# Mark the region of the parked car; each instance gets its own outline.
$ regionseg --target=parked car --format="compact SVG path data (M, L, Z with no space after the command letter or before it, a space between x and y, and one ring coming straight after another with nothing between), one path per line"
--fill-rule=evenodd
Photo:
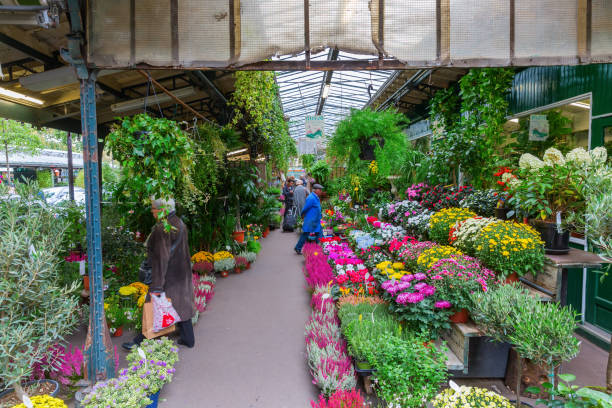
M70 200L69 193L69 186L58 187L46 188L41 190L43 194L45 200L48 204L53 206L58 205L63 202ZM85 205L85 189L78 187L74 187L74 199L76 204L81 205Z

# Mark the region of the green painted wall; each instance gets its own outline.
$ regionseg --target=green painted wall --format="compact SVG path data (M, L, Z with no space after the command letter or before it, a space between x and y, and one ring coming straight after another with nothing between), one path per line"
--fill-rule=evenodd
M612 113L612 64L591 64L593 65L570 66L530 67L516 74L510 96L510 110L514 113L518 113L554 103L580 95L592 92L592 117ZM603 133L597 130L592 133L592 140L591 147L603 145Z

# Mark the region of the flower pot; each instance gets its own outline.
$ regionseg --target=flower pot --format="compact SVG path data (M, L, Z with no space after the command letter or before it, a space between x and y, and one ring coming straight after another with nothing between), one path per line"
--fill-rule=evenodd
M247 263L246 266L246 268L247 270L251 268L251 263Z
M263 238L266 238L268 235L270 231L270 229L271 228L267 227L266 228L263 232Z
M355 362L357 368L361 370L370 370L372 369L372 365L367 361L363 361L357 360Z
M548 254L558 254L556 255L567 254L569 251L569 243L570 235L569 231L565 231L559 232L555 223L549 222L534 222L534 228L539 232L544 243L545 252Z
M50 390L45 392L42 394L33 394L29 396L48 394L52 397L56 397L59 392L59 384L57 381L49 379L42 379L40 380L35 380L26 382L23 387L25 389L35 384L50 384ZM8 388L0 393L0 400L6 397L15 392L13 388Z
M462 309L456 312L452 315L450 317L450 321L454 323L467 323L469 315L468 311L466 308L462 308Z
M243 243L244 242L245 232L244 230L240 231L234 231L232 234L233 239L239 243Z
M229 276L229 271L221 271L221 273L220 273L223 278L225 278Z
M515 283L520 281L518 273L515 272L507 276L506 277L504 281L507 284Z
M501 208L496 208L495 211L495 217L503 220L507 220L508 218L508 213L513 210L510 208L503 207Z
M84 289L85 291L89 291L90 287L89 275L84 275L83 278L83 283Z
M148 396L152 403L146 406L145 408L156 408L158 407L159 397L161 390L160 390L154 394Z
M242 271L242 269L238 267L236 267L235 266L234 271L236 274L240 274Z
M123 326L118 327L120 328L116 328L115 332L111 335L114 337L121 337L123 334Z

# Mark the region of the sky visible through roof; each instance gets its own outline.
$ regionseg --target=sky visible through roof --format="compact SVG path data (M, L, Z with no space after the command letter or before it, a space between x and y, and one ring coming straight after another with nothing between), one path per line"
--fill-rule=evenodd
M321 113L324 117L325 123L325 137L331 136L335 130L337 123L349 114L351 108L362 109L379 88L389 77L393 71L334 71L332 76L328 94ZM323 87L322 86L325 76L325 72L319 71L281 71L276 73L276 80L279 86L281 99L285 116L289 118L290 135L295 139L305 136L304 120L307 115L315 115ZM377 57L351 54L339 51L338 60L372 59ZM311 55L311 60L328 60L329 49L319 53ZM281 60L304 60L304 52L295 56L277 58Z

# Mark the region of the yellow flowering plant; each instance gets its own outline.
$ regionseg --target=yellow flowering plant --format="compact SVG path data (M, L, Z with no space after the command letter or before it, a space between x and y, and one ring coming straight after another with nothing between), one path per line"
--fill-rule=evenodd
M232 259L234 258L232 254L227 251L218 251L220 252L216 252L213 257L214 261L217 262L226 259Z
M484 388L460 386L457 390L450 388L439 393L432 402L434 408L513 408L514 406L508 399L494 392Z
M545 260L543 243L538 232L531 226L510 221L500 221L485 226L477 236L474 243L475 255L484 265L505 277L515 272L520 276L531 272L535 275L541 271Z
M30 401L31 401L34 408L67 408L67 406L63 400L44 394L46 395L38 395L30 397ZM13 408L26 408L26 406L23 402L19 404L14 406Z
M404 263L398 262L385 261L377 264L376 269L374 273L381 275L385 280L392 279L399 280L405 275L411 272L406 271L404 267Z
M429 236L431 240L443 245L449 244L449 234L456 223L478 216L477 214L466 208L457 208L453 207L440 210L432 215L429 222Z
M424 271L429 269L437 262L442 259L448 259L454 255L459 256L464 254L454 247L445 245L446 246L435 246L425 250L420 254L417 260L417 264L418 268Z
M209 252L205 251L199 251L191 257L191 259L192 263L209 262L213 262L214 260L213 256L214 255Z

